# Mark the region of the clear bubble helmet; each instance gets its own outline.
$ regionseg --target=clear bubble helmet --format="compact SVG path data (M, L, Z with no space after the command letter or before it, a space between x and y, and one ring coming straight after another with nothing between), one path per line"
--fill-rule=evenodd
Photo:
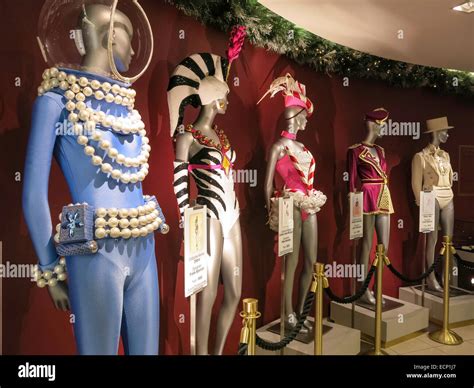
M153 53L153 36L150 23L145 12L137 0L46 0L41 11L38 26L38 39L43 55L49 66L74 69L102 75L127 83L133 83L144 73L150 64Z

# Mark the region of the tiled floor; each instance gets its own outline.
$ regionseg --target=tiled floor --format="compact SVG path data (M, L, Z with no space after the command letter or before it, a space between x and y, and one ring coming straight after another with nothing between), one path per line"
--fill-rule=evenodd
M389 355L474 355L474 324L452 329L452 330L462 337L464 342L459 345L444 345L431 340L428 336L429 332L435 331L440 327L430 324L430 326L426 332L415 338L407 340L398 344L392 346L388 348L384 349ZM364 352L370 349L372 346L363 342L361 345L361 351Z

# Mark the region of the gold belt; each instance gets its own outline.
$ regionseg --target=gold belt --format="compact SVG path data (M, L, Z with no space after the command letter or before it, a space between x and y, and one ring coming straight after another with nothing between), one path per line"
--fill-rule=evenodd
M388 180L386 179L363 179L360 181L364 184L388 184Z

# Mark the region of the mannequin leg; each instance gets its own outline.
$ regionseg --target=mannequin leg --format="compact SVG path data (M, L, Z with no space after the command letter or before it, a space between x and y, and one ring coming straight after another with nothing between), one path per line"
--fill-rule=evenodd
M293 235L293 252L287 255L286 257L285 278L284 285L285 311L287 316L290 314L294 313L292 296L293 296L294 277L296 268L298 263L300 246L301 242L302 228L302 223L300 210L294 206L293 215L294 224Z
M377 244L383 244L385 249L385 253L388 257L389 242L390 234L390 214L378 214L375 219L375 226L377 237Z
M158 351L159 309L159 293L153 234L139 239L121 240L108 239L99 242L100 249L95 255L88 255L67 257L68 281L71 305L75 320L74 327L78 353L84 355L117 355L120 336L122 334L126 354L139 354L156 355Z
M440 211L440 220L443 233L443 235L451 236L452 237L453 236L454 222L454 204L452 200L451 201L445 208Z
M223 238L221 225L218 219L208 219L210 250L210 254L208 258L208 283L204 290L199 293L197 298L196 315L196 354L201 355L209 355L208 344L209 334L212 310L216 297L217 293L222 256Z
M123 302L123 291L125 280L125 276L121 266L127 260L122 260L116 251L104 254L100 251L94 255L86 256L72 256L67 258L68 279L69 293L72 311L75 320L74 327L74 332L77 345L77 352L81 355L117 355L120 336Z
M132 274L130 283L125 285L124 308L122 320L122 335L125 353L128 355L157 355L159 346L158 342L159 334L159 292L157 268L154 252L146 267L142 269L137 269L138 274Z
M440 209L440 220L443 236L448 236L452 237L453 235L454 223L454 205L452 200L444 209ZM443 285L445 282L444 277L443 279Z
M239 301L240 301L242 285L242 243L240 221L238 219L233 226L229 234L229 237L224 239L223 248L223 254L221 267L221 271L224 287L224 296L217 323L216 341L214 354L218 355L222 354L228 333L234 320Z
M367 276L368 270L368 264L372 247L374 230L375 224L375 215L370 214L363 216L363 233L362 246L360 260L360 264L363 265L364 271L364 277ZM375 304L375 299L373 295L368 288L362 297L361 297L360 301L366 303Z
M439 201L435 201L435 220L434 231L430 232L427 236L426 249L426 255L427 267L429 267L433 264L436 252L435 252L438 236L438 230L440 218L440 210L438 202ZM444 291L436 279L434 271L427 277L427 284L428 288L437 291L441 292Z
M304 264L300 279L298 299L298 313L301 313L303 309L306 296L312 282L313 266L316 262L317 258L318 240L318 233L317 214L310 214L304 222L303 221L302 237L304 252Z
M390 214L380 214L376 216L375 223L375 227L377 236L377 240L378 244L384 244L385 254L388 258L389 241L390 237ZM382 303L385 303L385 301L382 297Z

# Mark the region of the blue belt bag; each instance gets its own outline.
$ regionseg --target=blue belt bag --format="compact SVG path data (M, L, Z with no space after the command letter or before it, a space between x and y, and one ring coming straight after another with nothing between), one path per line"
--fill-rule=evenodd
M57 253L61 256L86 255L96 253L98 249L97 243L94 239L94 207L86 204L64 206L62 211L59 235L59 242L56 246Z

